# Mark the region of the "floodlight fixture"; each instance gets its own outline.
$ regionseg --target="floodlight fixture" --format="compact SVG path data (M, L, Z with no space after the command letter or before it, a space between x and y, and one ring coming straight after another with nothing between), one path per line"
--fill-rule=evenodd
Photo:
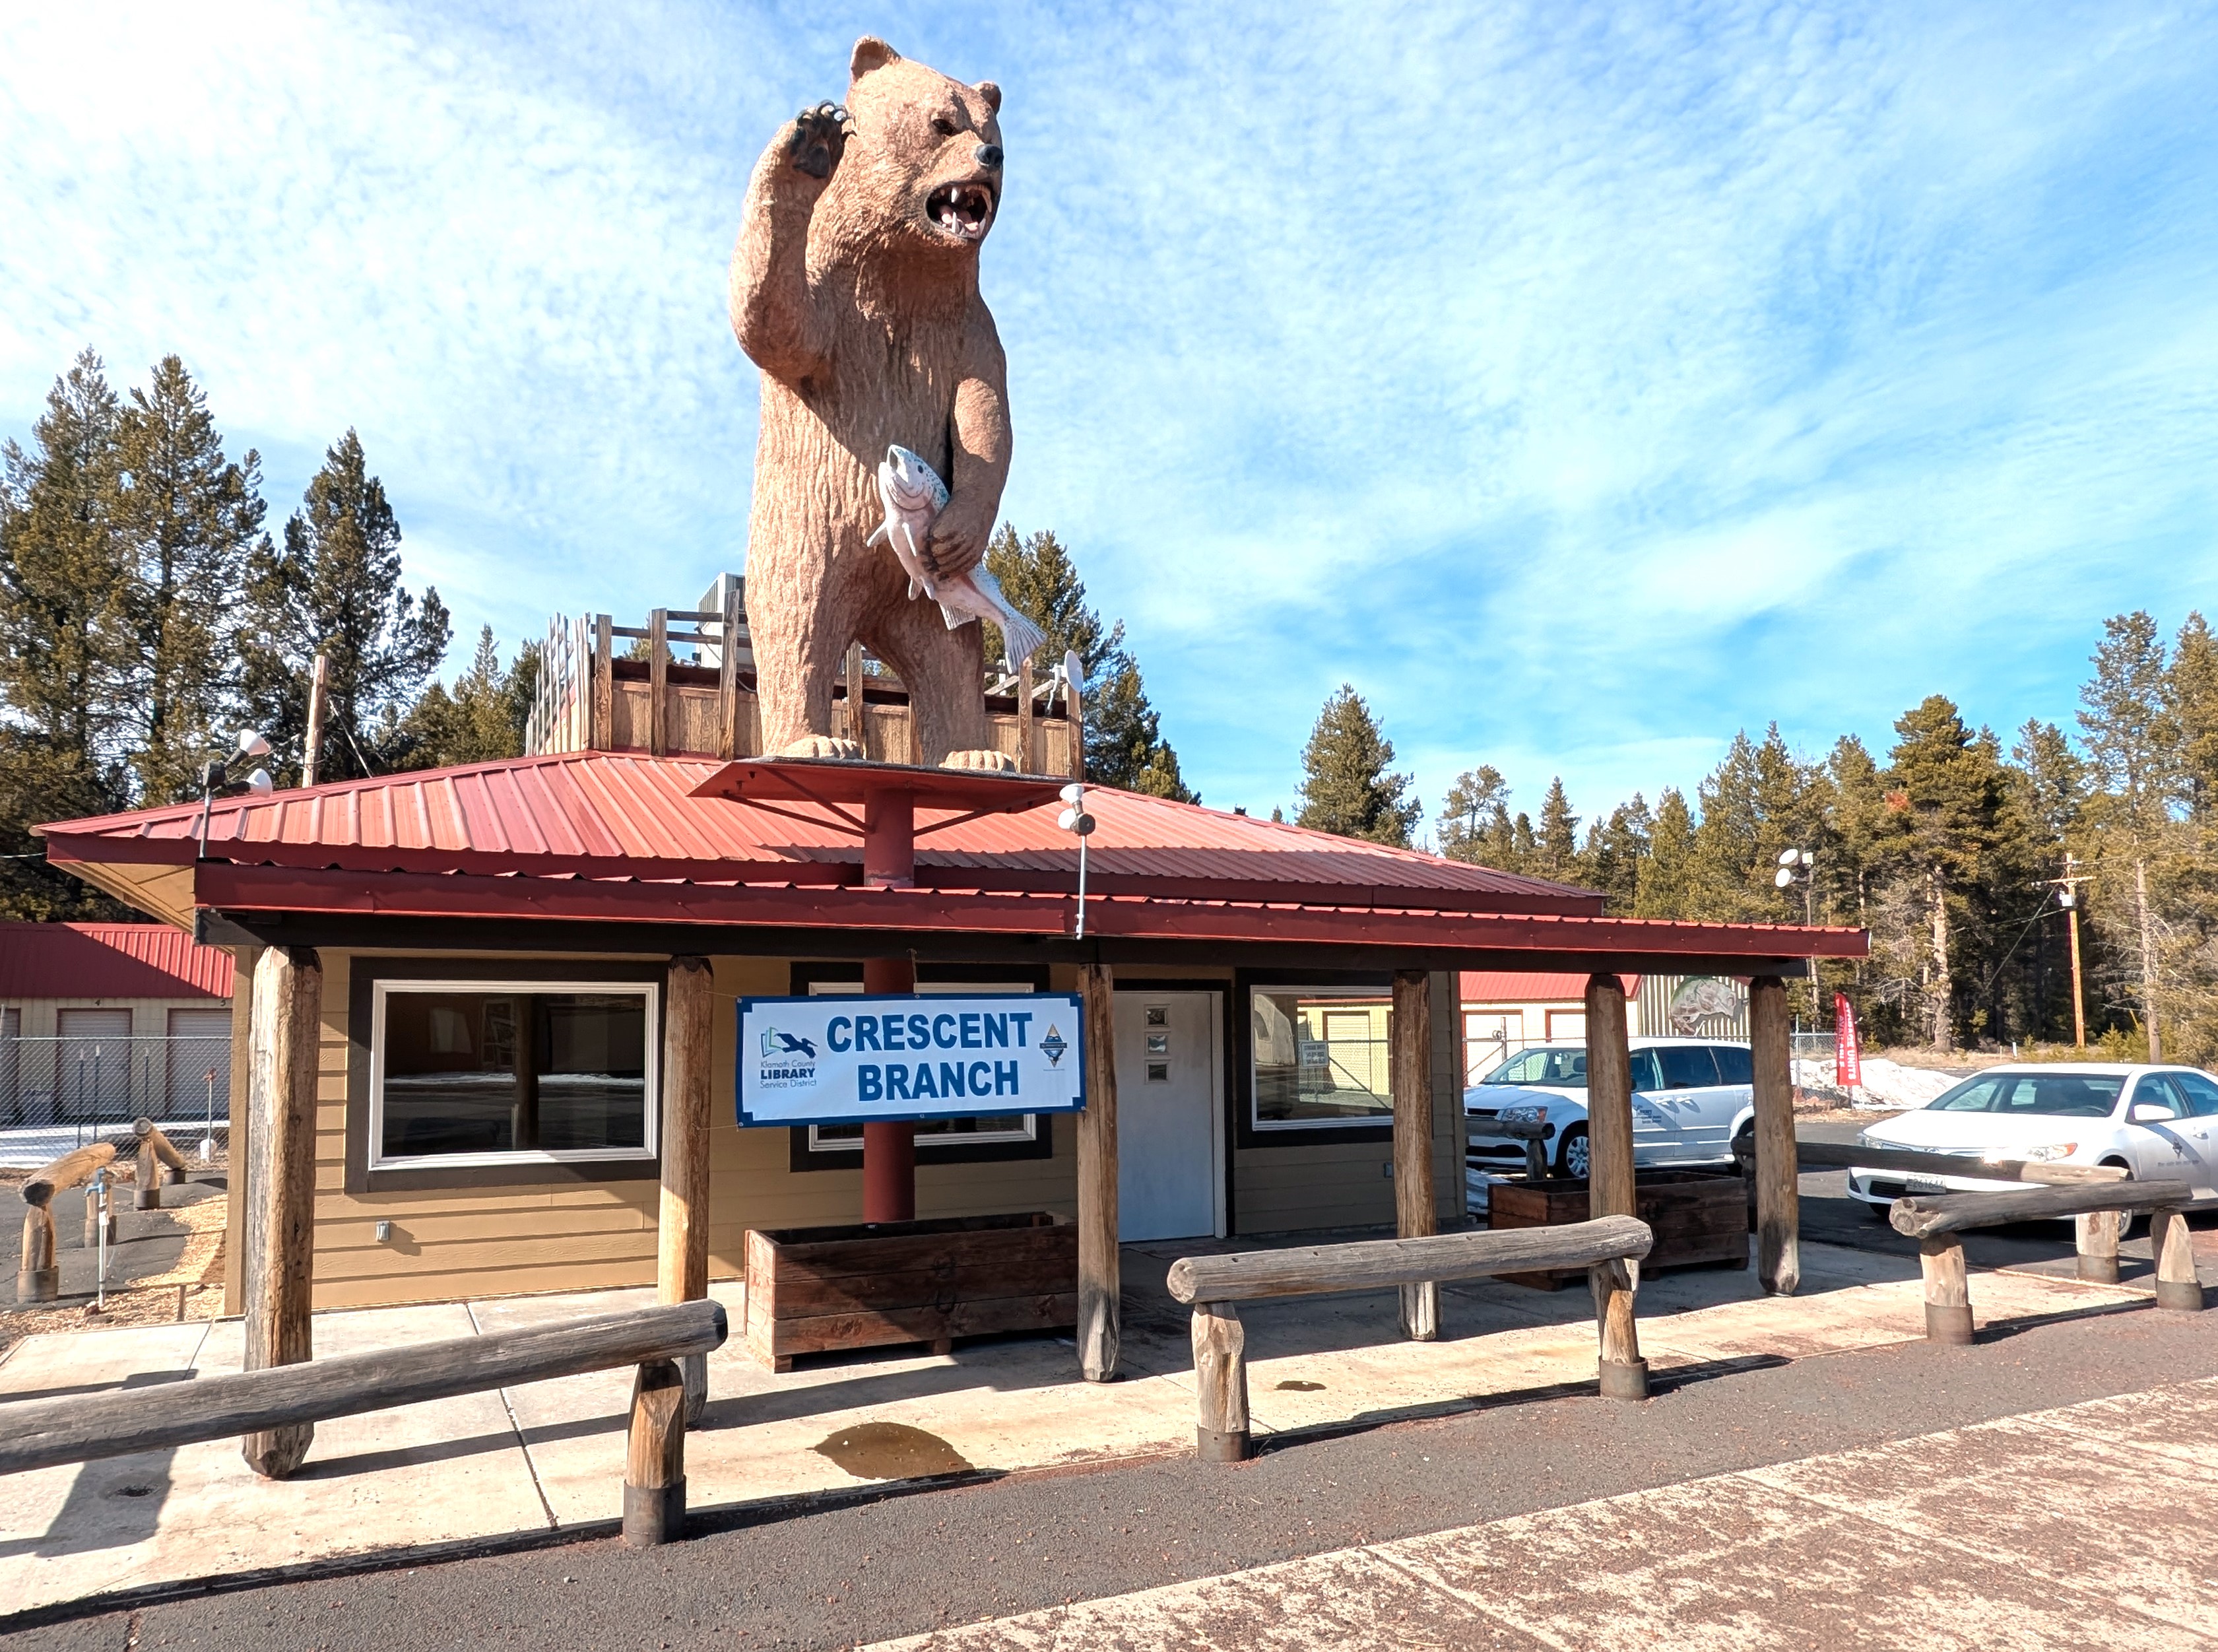
M1062 802L1075 808L1082 806L1085 792L1083 782L1073 781L1061 788L1059 794Z
M238 749L240 755L248 758L260 758L269 755L272 748L267 739L259 732L250 730L241 730L238 735Z
M1775 874L1775 886L1782 890L1790 886L1795 880L1795 873L1791 866L1782 864Z
M1791 866L1798 863L1804 853L1796 848L1789 848L1781 851L1777 857L1777 864L1782 867Z
M274 780L266 768L257 767L249 775L245 783L247 792L257 795L268 795L274 792Z
M1095 828L1095 818L1084 809L1085 787L1081 782L1073 781L1060 789L1059 798L1066 805L1057 815L1058 828L1075 835L1079 840L1078 899L1074 939L1084 938L1086 888L1087 865L1087 840Z

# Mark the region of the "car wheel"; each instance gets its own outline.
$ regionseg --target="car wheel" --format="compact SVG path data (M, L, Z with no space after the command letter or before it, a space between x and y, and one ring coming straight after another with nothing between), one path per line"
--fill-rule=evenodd
M1588 1127L1584 1123L1572 1126L1564 1131L1559 1140L1556 1158L1556 1167L1559 1176L1583 1180L1589 1177L1590 1166Z

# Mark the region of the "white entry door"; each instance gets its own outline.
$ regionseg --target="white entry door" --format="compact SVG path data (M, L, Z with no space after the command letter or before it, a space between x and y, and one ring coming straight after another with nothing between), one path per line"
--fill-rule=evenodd
M1222 1234L1223 1140L1218 994L1206 991L1152 992L1136 987L1115 992L1120 1238L1127 1241L1201 1237Z

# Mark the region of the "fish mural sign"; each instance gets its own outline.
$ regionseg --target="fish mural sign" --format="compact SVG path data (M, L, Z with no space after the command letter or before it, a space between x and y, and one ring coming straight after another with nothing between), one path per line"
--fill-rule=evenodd
M1079 1111L1084 1107L1083 1014L1081 1000L1073 994L1026 994L829 996L740 998L738 1006L737 1111L741 1127L847 1124Z

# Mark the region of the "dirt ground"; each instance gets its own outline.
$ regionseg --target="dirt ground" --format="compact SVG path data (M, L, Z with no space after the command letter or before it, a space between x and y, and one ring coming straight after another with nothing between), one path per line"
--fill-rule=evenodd
M214 1164L194 1164L185 1183L164 1189L164 1208L141 1212L131 1208L129 1166L125 1164L115 1201L118 1233L111 1251L103 1303L97 1288L97 1251L84 1245L84 1189L63 1189L53 1201L61 1280L59 1301L33 1306L16 1305L11 1289L0 1309L0 1353L25 1335L215 1318L222 1313L227 1168L220 1153ZM0 1267L11 1281L20 1260L24 1211L21 1189L31 1171L0 1170Z

